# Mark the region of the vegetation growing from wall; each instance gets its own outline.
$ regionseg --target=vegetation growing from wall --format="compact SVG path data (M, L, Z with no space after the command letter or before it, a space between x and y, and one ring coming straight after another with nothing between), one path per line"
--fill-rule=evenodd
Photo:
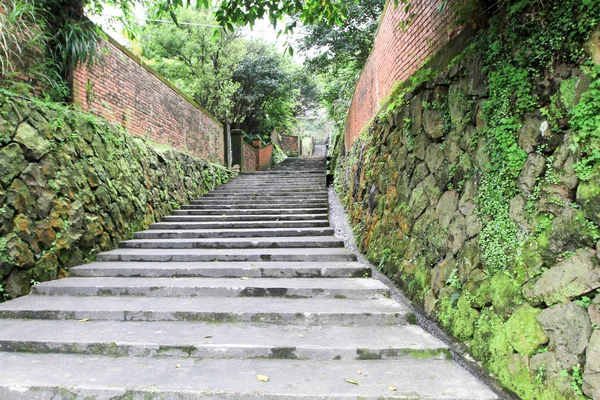
M525 399L600 397L599 331L598 261L596 244L600 237L600 164L598 160L600 93L599 65L592 64L583 46L600 24L600 3L594 1L542 2L524 0L499 3L486 29L480 33L469 48L441 72L424 68L394 93L388 104L339 165L336 174L336 186L348 210L362 251L450 333L467 344L471 353L507 387Z
M114 248L119 242L130 238L133 232L144 229L174 209L228 180L232 174L220 166L196 159L184 153L163 147L159 149L149 142L130 135L118 126L109 124L103 120L58 104L26 99L2 90L0 99L0 300L28 294L31 284L67 276L71 267L93 259L96 253Z

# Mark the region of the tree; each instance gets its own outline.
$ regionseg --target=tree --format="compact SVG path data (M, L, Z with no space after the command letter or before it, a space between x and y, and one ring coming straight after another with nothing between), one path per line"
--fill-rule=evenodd
M245 56L238 66L232 79L240 85L234 97L234 113L236 120L241 122L238 126L250 134L257 134L268 137L273 129L286 130L292 127L300 95L299 85L297 85L300 67L289 57L280 54L274 46L262 41L252 41L247 43L247 51Z
M322 89L321 97L323 106L326 108L328 117L334 122L338 133L343 131L346 117L353 93L356 81L366 62L372 48L379 18L383 10L384 0L360 0L348 4L346 9L347 17L342 26L331 26L323 21L313 25L306 26L307 35L297 42L298 47L307 54L306 64L308 69L318 74L320 78Z
M384 0L361 0L354 2L349 2L346 11L346 18L342 25L329 25L325 20L313 25L309 25L305 27L307 35L298 41L299 49L308 54L306 62L309 69L316 72L329 72L336 75L338 70L349 68L359 72L364 66L372 48L376 29L378 24L378 20L383 10Z
M153 23L145 27L141 36L142 56L148 60L149 64L197 102L223 121L234 122L233 107L233 97L240 85L232 79L235 72L245 53L245 44L238 33L223 33L215 37L214 29L206 26L216 23L214 17L208 12L189 9L182 9L177 12L178 25Z

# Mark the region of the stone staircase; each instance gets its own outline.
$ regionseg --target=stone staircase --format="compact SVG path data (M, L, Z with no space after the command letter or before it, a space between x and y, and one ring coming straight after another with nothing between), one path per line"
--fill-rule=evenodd
M414 314L391 298L387 286L370 277L370 268L358 261L334 235L328 221L328 203L323 158L291 159L273 171L243 174L141 232L115 250L99 254L96 262L72 269L70 278L35 285L32 294L0 305L0 399L239 399L381 399L385 398L468 399L494 399L496 395L452 360L447 346L414 324Z

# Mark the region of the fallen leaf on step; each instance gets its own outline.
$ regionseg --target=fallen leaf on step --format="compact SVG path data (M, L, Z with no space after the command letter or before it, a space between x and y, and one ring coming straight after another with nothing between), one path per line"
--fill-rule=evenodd
M180 368L180 364L176 364L175 366L176 368Z
M250 280L250 278L248 277L247 277L244 276L239 279L243 280Z
M87 322L91 319L89 318L86 318L79 320L79 322Z
M304 335L302 334L298 334L298 337L303 338L304 338Z
M362 370L358 370L357 372L358 374L362 374Z
M276 219L275 222L278 222L279 220L280 219Z
M261 374L255 376L257 377L259 381L268 382L269 382L269 377L265 375L259 375Z
M396 391L397 389L396 387L392 386L388 386L388 390L391 391Z
M222 214L222 216L226 216L226 214Z
M207 335L203 338L211 338L214 336L210 335Z
M359 385L358 381L346 378L344 378L344 381L351 384L358 385Z
M256 266L256 264L255 263L251 263L251 266Z

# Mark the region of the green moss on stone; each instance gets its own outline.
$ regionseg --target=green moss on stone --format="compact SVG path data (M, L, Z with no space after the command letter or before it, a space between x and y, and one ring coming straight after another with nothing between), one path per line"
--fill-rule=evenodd
M520 354L524 356L529 356L534 354L540 346L548 342L548 340L536 318L542 310L531 306L527 303L525 303L513 313L506 323L504 328L507 338L515 350Z

